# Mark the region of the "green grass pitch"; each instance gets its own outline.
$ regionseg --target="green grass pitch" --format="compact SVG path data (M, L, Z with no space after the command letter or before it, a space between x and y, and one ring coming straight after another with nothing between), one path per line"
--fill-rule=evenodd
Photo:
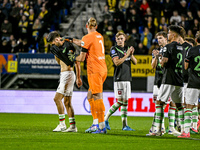
M122 131L122 125L120 116L112 116L109 121L110 122L111 130L104 135L95 135L83 132L92 124L92 116L86 116L76 115L75 117L78 130L78 133L73 133L51 132L57 126L58 122L58 115L42 114L26 114L4 113L0 113L0 150L7 150L11 149L16 150L27 150L31 149L38 150L63 150L61 149L69 150L73 149L94 150L113 150L122 150L126 149L131 150L161 150L165 149L172 150L193 150L200 149L200 134L195 135L191 135L191 139L179 139L175 136L166 134L161 137L146 137L146 133L147 134L152 122L152 117L128 117L128 125L137 131ZM66 123L69 128L68 118L66 118ZM167 117L166 120L166 127L167 125Z

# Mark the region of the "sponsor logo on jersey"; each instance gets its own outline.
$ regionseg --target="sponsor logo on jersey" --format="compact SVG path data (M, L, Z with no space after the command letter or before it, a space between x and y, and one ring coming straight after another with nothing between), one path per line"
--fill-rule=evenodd
M63 53L67 52L66 51L66 46L62 52Z
M111 54L114 54L115 52L115 50L113 50L112 49Z
M81 42L81 46L84 46L84 42L82 40Z
M181 46L177 46L178 51L179 50L183 50L183 47Z
M167 48L165 46L163 49L163 52L166 52L167 50Z
M99 38L103 37L100 35L95 36L98 38Z

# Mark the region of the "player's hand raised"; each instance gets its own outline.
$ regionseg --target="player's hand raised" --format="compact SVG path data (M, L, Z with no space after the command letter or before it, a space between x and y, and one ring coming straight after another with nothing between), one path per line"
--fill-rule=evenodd
M66 36L65 36L61 38L61 42L62 41L66 40L65 41L73 42L73 38Z
M76 61L76 57L77 55L72 53L68 53L68 56L69 60L73 62Z

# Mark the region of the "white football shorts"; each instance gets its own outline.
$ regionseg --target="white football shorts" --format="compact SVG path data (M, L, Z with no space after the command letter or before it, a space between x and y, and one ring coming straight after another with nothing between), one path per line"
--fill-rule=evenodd
M198 103L198 101L200 97L200 89L191 88L187 88L186 91L186 101L185 99L186 104L195 105L199 104Z
M118 82L114 82L114 88L115 98L119 99L128 100L130 97L131 99L131 88L130 81L122 81Z
M74 71L63 71L65 72L61 72L60 75L60 82L56 92L63 94L65 96L72 96L74 84L76 76L75 75Z
M172 100L175 103L182 103L184 102L183 91L183 87L179 86L177 86L166 84L161 84L160 90L158 96L158 100L159 100L166 103L168 100L170 96Z

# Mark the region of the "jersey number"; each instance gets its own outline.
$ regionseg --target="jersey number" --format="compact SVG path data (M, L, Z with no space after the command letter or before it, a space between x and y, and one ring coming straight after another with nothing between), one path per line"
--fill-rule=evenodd
M178 52L177 57L179 60L177 64L176 65L177 68L182 68L182 55L183 54L179 53Z
M105 52L104 47L102 40L99 40L100 45L101 44L102 48L102 52L104 55L104 50Z
M198 56L194 58L194 60L197 64L198 63L194 69L196 71L200 71L200 56ZM200 76L200 74L198 72L198 76Z
M176 72L181 72L182 74L182 53L178 53L177 56L178 61L179 60L177 64L176 65L175 73Z

